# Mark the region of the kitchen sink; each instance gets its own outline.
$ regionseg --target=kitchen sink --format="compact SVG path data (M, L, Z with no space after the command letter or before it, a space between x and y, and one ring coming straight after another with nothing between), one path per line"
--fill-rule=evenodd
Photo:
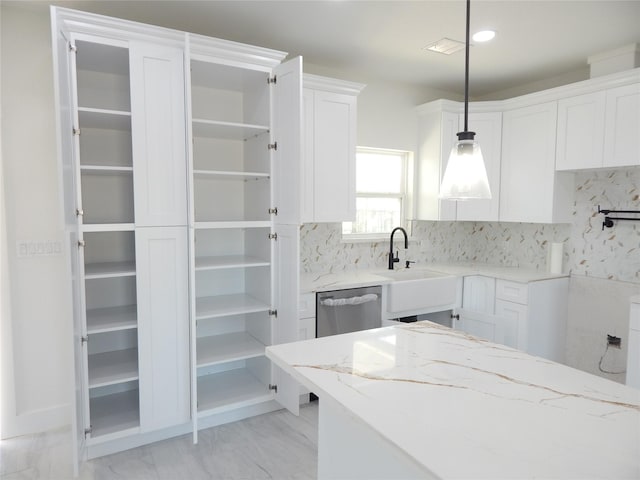
M457 277L452 275L433 271L413 268L415 269L408 269L388 270L380 274L394 280L388 285L387 306L387 312L391 313L433 309L437 307L446 307L454 304L456 299Z

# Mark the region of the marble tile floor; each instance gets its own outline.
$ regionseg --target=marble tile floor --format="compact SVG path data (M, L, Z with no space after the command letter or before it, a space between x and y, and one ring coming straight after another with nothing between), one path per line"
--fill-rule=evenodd
M190 480L209 479L216 480L255 479L315 479L317 471L317 436L318 414L317 401L301 406L299 418L283 410L199 431L199 444L193 445L190 434L88 461L82 467L79 473L79 480L109 480L113 479L142 480ZM48 432L0 441L0 479L5 480L39 479L54 480L72 479L70 432L69 427Z

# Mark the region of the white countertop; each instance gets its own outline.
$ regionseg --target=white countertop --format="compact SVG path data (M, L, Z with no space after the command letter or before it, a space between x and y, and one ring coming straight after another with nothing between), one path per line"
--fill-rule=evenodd
M495 266L495 265L467 263L439 263L437 264L422 264L412 267L411 270L428 270L456 276L483 275L516 282L525 283L556 278L567 277L569 274L555 274L528 268ZM369 270L357 270L329 273L302 273L300 279L300 293L311 293L334 290L380 285L391 283L394 279L384 275L389 271L384 269L373 269Z
M427 322L414 323L267 347L267 356L301 383L320 397L331 397L355 417L441 478L506 479L523 478L604 479L640 478L640 391L611 381Z

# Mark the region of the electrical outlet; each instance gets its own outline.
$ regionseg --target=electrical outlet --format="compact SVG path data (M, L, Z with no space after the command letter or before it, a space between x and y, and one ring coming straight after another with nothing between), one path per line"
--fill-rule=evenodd
M621 348L621 338L619 337L607 334L607 345L618 348Z

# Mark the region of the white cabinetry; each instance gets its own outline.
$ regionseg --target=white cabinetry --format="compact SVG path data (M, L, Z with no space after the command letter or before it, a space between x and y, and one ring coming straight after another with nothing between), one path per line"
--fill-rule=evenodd
M418 109L419 119L419 154L416 189L417 193L416 218L422 220L497 221L499 212L502 115L499 111L491 111L493 104L471 104L468 123L470 130L476 132L476 139L480 143L492 194L492 200L478 200L460 201L442 200L438 198L441 181L445 171L451 149L457 140L456 133L464 130L464 118L461 112L463 105L459 103L441 100L423 105Z
M631 304L630 309L629 332L629 336L627 344L627 363L626 384L640 389L640 297L637 297Z
M525 283L514 282L482 276L465 276L463 286L463 302L455 328L494 342L522 350L528 353L561 362L564 360L566 320L568 305L568 278L561 278Z
M571 219L571 212L574 178L572 174L555 172L557 107L557 101L516 108L503 113L503 134L500 202L500 221L507 222L552 223L569 223Z
M281 65L285 53L54 7L52 15L64 215L70 255L74 325L75 395L74 438L78 459L106 454L193 430L195 437L198 427L229 421L286 406L296 411L299 399L296 382L277 374L264 354L265 346L297 339L299 162L301 156L302 92L302 65L300 57Z
M603 166L607 167L630 166L640 166L640 144L638 140L640 136L640 82L633 84L611 89L606 92L606 107Z
M354 221L355 217L355 183L357 96L365 85L313 75L304 74L303 117L304 152L301 172L302 198L301 223Z
M558 100L558 141L556 170L575 170L597 168L634 166L640 165L640 147L635 139L640 133L640 82Z

